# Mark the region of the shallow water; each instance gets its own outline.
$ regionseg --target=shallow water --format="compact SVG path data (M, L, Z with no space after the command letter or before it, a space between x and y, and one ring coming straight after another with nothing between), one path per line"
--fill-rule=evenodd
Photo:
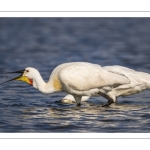
M110 65L121 65L150 73L150 67L149 63L150 57L150 18L0 18L0 71L2 72L19 70L30 66L38 69L43 77L45 81L47 81L52 70L58 65L66 62L83 61L95 63L105 66ZM85 102L83 102L81 107L77 107L76 104L63 104L59 102L65 95L65 93L55 93L51 95L44 95L40 93L32 87L22 82L14 81L6 84L0 85L0 132L26 132L30 133L37 132L57 132L64 133L74 132L89 133L93 132L104 133L108 132L135 133L150 132L150 94L148 90L141 93L123 98L119 98L117 104L113 104L109 107L101 107L102 104L106 103L105 99L101 97L94 97ZM13 76L9 74L7 78L4 74L0 74L0 83L12 77Z

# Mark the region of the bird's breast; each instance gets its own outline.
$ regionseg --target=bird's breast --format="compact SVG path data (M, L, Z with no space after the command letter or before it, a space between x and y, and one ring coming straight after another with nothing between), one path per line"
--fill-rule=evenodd
M61 84L59 79L56 77L53 79L53 88L54 86L55 90L60 91L62 90L62 84Z

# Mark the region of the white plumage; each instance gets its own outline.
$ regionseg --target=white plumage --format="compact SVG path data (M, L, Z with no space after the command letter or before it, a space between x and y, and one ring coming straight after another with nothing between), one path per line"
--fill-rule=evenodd
M65 103L72 103L76 102L73 96L74 95L68 94L61 100L60 101L60 102ZM90 97L91 96L82 96L81 101L87 101Z
M100 91L107 95L113 99L113 102L116 102L118 97L123 96L127 96L129 95L138 93L146 89L150 89L150 74L142 72L135 71L135 70L120 66L107 66L102 68L110 72L124 76L128 78L129 82L128 84L123 84L119 86L108 91L104 90L105 88L100 89ZM75 100L73 96L69 94L63 98L62 102L66 102L70 101L74 102ZM85 101L89 99L91 97L85 96L83 98L82 96L82 101Z
M87 100L90 96L102 96L108 100L108 104L102 105L105 106L109 105L113 102L116 102L118 96L126 96L132 94L138 93L145 89L149 89L150 87L150 76L148 73L138 72L134 70L125 67L119 66L112 66L102 67L99 65L90 63L82 62L75 62L71 63L68 63L62 64L58 66L53 70L47 83L45 83L40 74L39 71L33 68L29 67L25 68L23 72L22 70L22 75L14 79L16 80L20 80L26 82L43 93L46 94L63 91L70 94L63 99L69 99L74 100L77 102L77 106L81 104L81 99ZM15 72L10 72L13 73L17 73ZM16 72L19 73L19 71Z

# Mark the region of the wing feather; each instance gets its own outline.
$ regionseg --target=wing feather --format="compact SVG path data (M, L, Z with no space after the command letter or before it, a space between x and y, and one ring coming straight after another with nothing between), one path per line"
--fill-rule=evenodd
M132 69L126 67L120 66L107 66L102 68L106 69L105 70L115 73L120 74L125 76L132 82L136 85L138 84L142 84L147 86L150 87L150 74L143 72L136 71Z
M60 71L59 70L58 76L63 85L69 86L68 85L77 90L84 91L84 90L88 90L96 88L100 88L106 86L110 86L115 87L120 85L129 83L129 80L125 76L110 72L104 69L99 65L95 64L87 63L78 62L80 63L73 63L68 66L63 67Z

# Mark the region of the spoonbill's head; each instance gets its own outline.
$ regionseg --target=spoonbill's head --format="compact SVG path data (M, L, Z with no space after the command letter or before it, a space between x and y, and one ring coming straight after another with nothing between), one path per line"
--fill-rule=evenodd
M19 76L9 80L2 83L0 84L3 84L10 81L17 80L18 80L28 83L28 84L33 86L34 79L35 81L37 77L39 77L40 74L39 73L37 69L30 67L28 67L22 70L11 72L2 73L2 74L11 73L19 73L20 75Z

